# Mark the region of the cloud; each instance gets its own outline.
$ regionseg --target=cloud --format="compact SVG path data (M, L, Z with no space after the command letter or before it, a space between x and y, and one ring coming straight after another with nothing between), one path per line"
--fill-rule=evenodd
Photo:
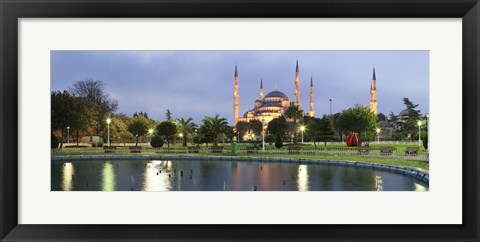
M301 101L304 108L308 109L310 76L313 77L315 89L315 110L317 117L329 112L329 98L333 99L333 113L348 108L357 103L365 105L369 105L369 92L373 65L376 66L379 111L386 113L397 113L404 109L402 98L407 97L415 103L419 104L422 112L428 112L429 64L428 51L52 51L51 83L52 90L65 90L76 81L88 77L104 81L107 92L119 101L119 111L131 114L135 112L145 111L154 119L164 119L166 108L170 109L176 117L193 117L197 123L206 115L214 115L218 113L233 123L233 83L234 65L238 65L239 77L240 115L252 108L259 94L260 79L263 78L265 94L274 90L276 86L293 100L294 96L295 62L299 60L301 79Z

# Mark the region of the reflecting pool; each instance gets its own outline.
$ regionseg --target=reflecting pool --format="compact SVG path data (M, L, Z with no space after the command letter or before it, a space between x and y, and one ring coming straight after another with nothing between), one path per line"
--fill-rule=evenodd
M118 160L111 161L95 160L91 161L51 161L51 179L51 191L411 191L428 191L428 185L415 178L393 172L345 166L310 164L263 162L255 162L191 160Z

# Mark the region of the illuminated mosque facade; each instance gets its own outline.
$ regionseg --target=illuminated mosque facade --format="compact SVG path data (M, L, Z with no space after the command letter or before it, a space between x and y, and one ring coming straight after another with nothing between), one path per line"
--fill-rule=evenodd
M244 113L242 117L239 116L239 79L237 67L235 65L234 82L234 127L239 122L248 122L251 120L257 120L262 121L266 125L272 120L285 114L290 106L293 105L297 106L299 110L303 111L300 101L300 74L298 60L297 60L296 65L294 101L292 102L288 96L283 92L276 90L272 91L265 95L264 96L263 79L260 80L260 85L259 98L255 100L253 108ZM375 67L374 67L370 90L370 111L377 114L377 99L376 80ZM304 114L306 116L314 117L314 94L313 77L311 77L310 84L310 93L309 112Z
M300 100L300 76L298 59L296 63L295 88L295 95L293 103L286 94L277 90L272 91L265 95L264 96L263 80L260 80L260 87L259 98L254 103L254 107L246 112L241 118L239 115L239 94L238 89L239 87L237 66L235 66L234 83L234 126L239 122L248 122L251 120L257 120L262 121L266 124L272 120L285 114L290 106L293 105L297 106L302 111ZM310 110L307 115L313 117L314 115L314 99L313 78L310 79L310 101L309 106Z

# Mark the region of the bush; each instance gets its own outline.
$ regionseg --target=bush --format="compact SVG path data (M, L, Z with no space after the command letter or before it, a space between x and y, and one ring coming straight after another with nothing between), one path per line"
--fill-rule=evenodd
M423 137L422 136L423 145L426 151L427 149L428 151L428 134L422 135Z
M275 136L270 134L270 135L265 136L265 142L269 143L270 145L275 142Z
M283 141L281 135L277 135L276 138L275 142L275 146L276 148L280 148L283 147Z
M104 145L103 141L98 141L100 142L92 142L92 147L103 147L103 143Z
M51 148L53 149L57 149L59 144L59 140L52 132L51 137Z
M152 147L159 148L163 146L164 142L164 140L159 136L157 135L152 138L150 143Z

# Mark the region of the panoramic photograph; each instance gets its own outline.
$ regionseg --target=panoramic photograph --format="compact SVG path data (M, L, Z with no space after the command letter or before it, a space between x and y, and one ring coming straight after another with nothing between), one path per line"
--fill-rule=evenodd
M364 51L278 50L273 51L243 50L213 50L209 51L181 50L174 51L154 50L135 51L117 50L60 50L51 52L51 191L231 191L258 192L283 191L392 191L429 192L429 51Z

